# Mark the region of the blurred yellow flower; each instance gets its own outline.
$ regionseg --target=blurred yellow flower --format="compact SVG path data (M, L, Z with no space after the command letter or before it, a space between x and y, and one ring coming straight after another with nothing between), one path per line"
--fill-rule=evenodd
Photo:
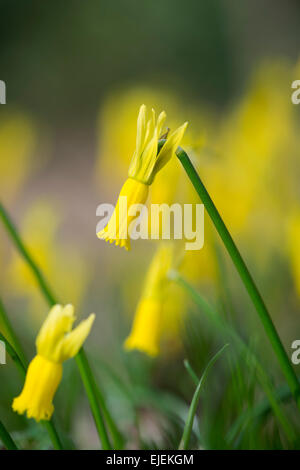
M165 301L163 305L163 311L161 327L162 333L162 346L164 355L172 355L182 348L182 340L183 323L186 317L188 306L188 299L185 291L174 282L170 281L166 286Z
M291 266L296 290L300 297L300 255L299 251L300 239L300 209L296 209L290 216L288 219L287 235L288 247L288 252Z
M80 253L77 246L62 240L58 240L58 234L61 223L61 216L56 206L48 200L41 199L32 204L24 215L21 225L22 236L34 259L45 274L47 278L55 280L55 291L58 297L71 299L73 304L78 308L90 277L86 262ZM44 300L36 284L36 279L28 265L18 253L14 252L10 261L5 281L7 290L11 289L11 293L25 296L29 301L29 309L36 320L40 321L40 313L44 307Z
M0 119L0 185L3 196L9 201L14 197L28 176L33 166L34 158L33 154L36 144L36 133L33 124L27 117L20 113L5 115Z
M125 342L125 349L137 349L146 353L151 356L155 356L159 353L160 347L160 342L163 329L163 310L166 293L166 288L169 282L167 275L173 264L173 245L169 244L163 244L158 249L150 265L146 278L141 298L138 304L131 332Z
M75 319L73 306L69 304L64 307L60 305L55 305L50 311L44 323L41 328L36 340L37 354L29 365L23 389L20 395L13 400L12 409L20 414L27 412L27 418L33 418L37 421L44 420L50 420L54 410L53 401L54 396L62 377L63 368L62 363L68 359L75 356L83 344L89 334L95 318L95 314L91 314L87 319L83 321L72 331L72 327Z
M106 227L98 233L98 237L130 250L130 233L132 229L132 221L136 218L136 214L130 216L130 210L133 205L138 204L145 204L148 196L148 187L152 184L156 174L162 169L171 158L181 141L187 125L187 122L166 137L166 141L162 147L158 152L158 142L166 116L165 112L161 112L156 121L155 111L153 109L150 119L146 119L146 106L142 105L139 112L137 126L136 148L129 167L128 178L123 186L114 212Z
M264 64L256 71L251 81L248 91L235 105L223 121L214 145L216 156L207 163L206 173L208 188L213 195L217 205L230 229L236 234L245 233L253 224L253 212L261 213L266 206L267 201L277 197L276 191L272 192L272 186L268 182L272 176L281 155L286 159L286 146L290 142L293 129L292 119L293 113L293 108L286 96L286 86L289 70L281 63ZM267 217L263 218L267 221L274 215L270 210Z

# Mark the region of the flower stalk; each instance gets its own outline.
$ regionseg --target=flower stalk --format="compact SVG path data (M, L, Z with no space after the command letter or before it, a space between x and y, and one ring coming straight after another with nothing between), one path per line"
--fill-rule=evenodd
M10 435L1 421L0 422L0 438L2 441L5 447L9 450L18 450L18 448Z
M10 322L3 303L1 299L0 300L0 325L4 329L3 333L7 336L9 337L9 339L12 343L14 348L17 352L19 357L24 365L26 361L25 355L18 339Z
M187 154L182 148L177 147L176 154L186 173L203 203L230 257L236 268L257 312L270 342L276 355L278 362L285 377L300 411L300 386L295 372L291 364L278 333L274 325L270 315L259 291L239 251L208 192Z

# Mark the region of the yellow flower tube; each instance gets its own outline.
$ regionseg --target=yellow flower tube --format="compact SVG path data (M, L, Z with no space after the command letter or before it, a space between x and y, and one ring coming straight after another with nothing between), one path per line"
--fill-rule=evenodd
M173 258L173 245L169 244L164 244L157 251L152 261L148 272L146 278L143 292L137 308L131 332L124 344L126 350L137 349L151 356L155 356L159 353L161 336L163 328L163 308L165 297L165 291L168 281L167 275L172 266Z
M95 314L91 314L87 319L83 321L72 331L72 327L75 320L73 305L67 305L63 307L60 305L55 305L50 311L48 316L43 324L36 340L37 354L31 362L28 368L24 386L20 395L13 400L12 409L20 414L27 413L27 418L33 418L37 421L44 420L50 420L54 410L53 399L62 377L63 369L62 363L66 360L76 355L87 337L90 331L95 318Z
M158 171L162 169L172 156L182 140L187 124L185 123L167 137L166 141L158 153L158 143L166 116L165 112L161 112L156 120L155 112L153 109L151 118L147 120L146 115L146 105L141 105L137 122L137 129L136 146L128 172L128 178L125 182L121 190L114 212L105 228L98 232L97 236L100 238L130 250L130 235L132 228L132 223L136 216L131 214L130 209L133 205L140 204L144 205L148 197L149 187L152 183Z

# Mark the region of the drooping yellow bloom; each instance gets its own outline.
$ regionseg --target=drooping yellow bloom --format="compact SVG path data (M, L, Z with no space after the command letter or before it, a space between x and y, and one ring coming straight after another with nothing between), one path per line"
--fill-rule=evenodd
M168 280L167 275L172 266L173 260L173 245L167 244L161 246L158 250L153 259L146 277L143 293L137 308L133 324L132 330L125 342L125 349L137 349L146 353L151 356L156 356L159 352L163 321L163 308Z
M87 319L83 321L72 331L72 327L75 319L73 306L69 304L64 307L60 305L56 305L50 310L49 314L41 328L36 340L37 354L29 365L23 389L20 395L14 399L12 406L13 410L21 414L27 412L27 418L33 418L37 421L44 420L50 420L54 410L52 401L62 377L63 368L62 363L66 360L76 355L87 337L90 331L95 318L95 314L91 314Z
M97 233L98 237L115 244L130 250L130 234L134 225L134 220L137 217L135 209L140 209L140 207L134 206L139 204L144 205L148 197L149 187L152 183L158 171L162 169L172 156L179 145L181 141L187 125L187 123L184 124L168 136L160 151L158 153L158 143L166 116L165 112L161 112L156 121L155 111L153 109L151 118L147 121L146 114L146 106L142 105L139 112L137 124L137 129L136 146L128 172L128 178L122 188L113 214L105 228Z

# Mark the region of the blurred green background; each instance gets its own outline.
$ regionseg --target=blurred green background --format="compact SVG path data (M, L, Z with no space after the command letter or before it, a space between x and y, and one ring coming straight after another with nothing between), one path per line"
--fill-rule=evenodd
M134 149L136 118L141 103L166 110L171 127L189 120L185 143L243 253L263 293L289 354L292 341L300 336L299 311L300 262L297 248L300 237L299 150L299 110L290 101L292 80L300 79L299 52L300 3L295 0L237 1L227 0L147 1L51 1L0 0L0 78L7 84L7 104L0 107L0 187L1 197L50 284L62 303L74 302L80 318L95 310L97 319L87 348L93 359L93 365L112 411L125 435L128 448L152 447L175 447L181 435L194 386L182 364L187 356L199 375L211 357L229 339L217 333L188 296L178 291L170 293L171 312L167 322L170 335L158 359L151 360L136 352L125 353L122 348L141 292L145 274L158 243L138 241L130 254L96 239L96 206L102 202L115 202ZM298 446L271 413L261 422L247 425L245 432L230 440L227 435L240 414L265 398L265 392L246 356L232 345L229 357L216 366L204 395L199 415L200 436L196 428L193 442L206 448L290 448ZM200 253L186 255L183 273L202 295L216 305L261 360L273 386L285 384L261 327L238 278L206 219L206 245ZM34 353L34 339L48 309L29 272L2 229L0 233L1 298L30 359ZM55 400L57 421L64 433L80 448L97 448L98 440L76 369L71 361L65 367L64 381ZM10 360L6 366L0 366L0 416L24 448L48 447L47 434L41 445L39 430L10 411L10 402L22 386ZM171 167L152 189L155 202L197 202L196 198L181 171ZM283 408L291 427L299 431L300 421L290 400ZM172 328L172 312L185 320L179 328Z
M298 24L300 12L299 2L291 0L285 2L268 0L261 2L257 0L240 2L225 0L174 2L170 0L160 2L118 1L112 3L90 0L85 5L80 1L52 2L1 0L1 78L8 83L8 101L10 105L21 106L55 127L67 127L73 122L81 128L85 122L91 124L100 104L113 89L134 85L140 82L174 90L186 99L198 102L206 101L219 107L227 104L242 91L251 71L260 59L281 56L294 60L298 59L299 49Z

